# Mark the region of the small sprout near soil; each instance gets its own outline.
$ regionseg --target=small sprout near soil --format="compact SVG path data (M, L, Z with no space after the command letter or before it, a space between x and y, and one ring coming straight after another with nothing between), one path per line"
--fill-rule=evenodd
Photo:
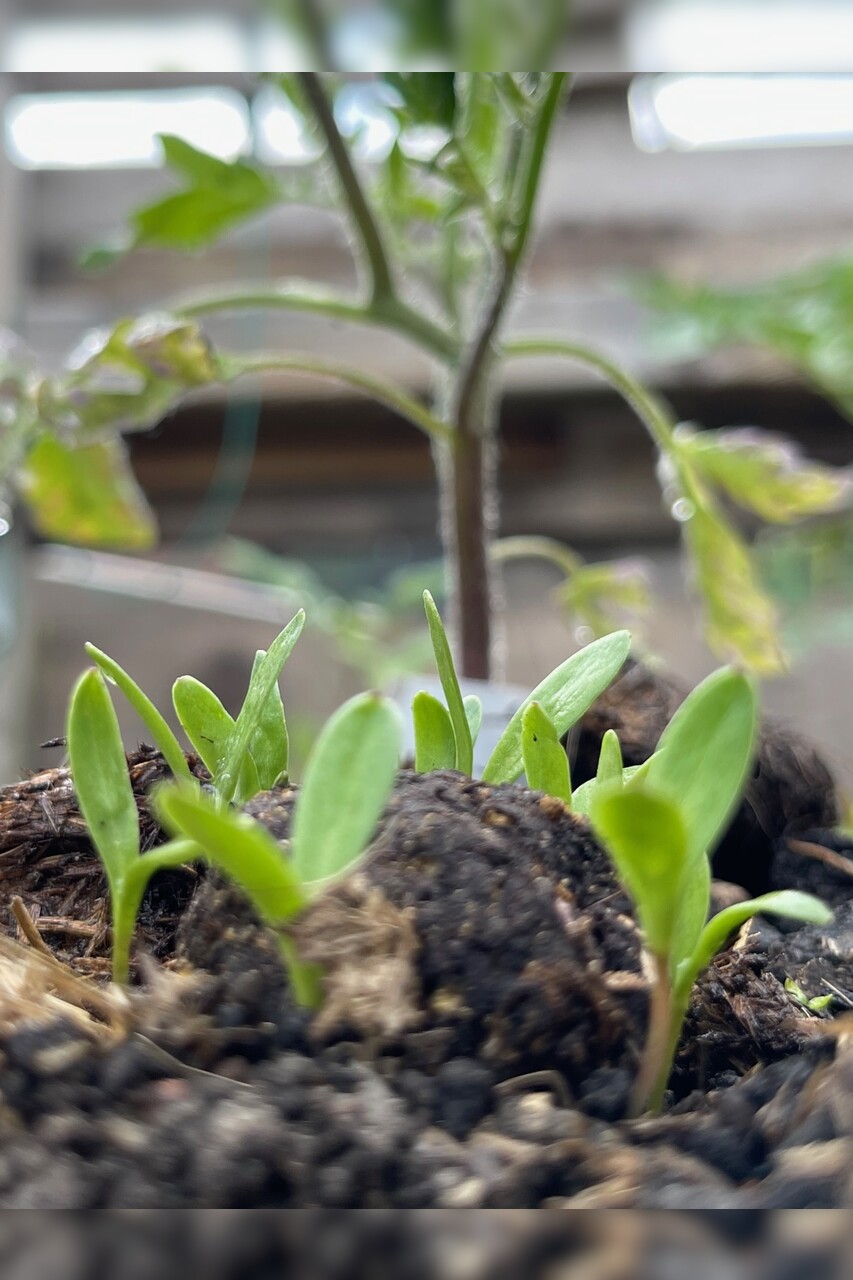
M810 1012L817 1014L821 1013L831 1005L835 998L831 993L813 997L809 997L800 985L792 978L785 978L784 989L799 1006Z
M539 703L534 701L527 706L522 721L522 754L525 774L530 787L561 800L571 808L571 788L568 756L561 743L553 722Z
M540 683L516 711L494 749L483 772L483 781L494 784L516 781L525 770L524 745L525 716L534 703L539 709L532 714L549 740L553 737L562 756L566 758L558 740L570 729L618 674L630 650L630 634L619 630L588 645L559 666ZM412 702L416 768L421 772L450 767L470 775L473 768L473 750L480 727L483 706L473 694L463 698L445 630L431 593L424 591L424 603L438 672L447 705L422 690ZM559 798L569 799L569 782L553 775L557 760L552 751L551 784L559 787ZM529 783L547 791L545 782ZM528 753L533 746L532 737L528 734ZM544 745L536 750L537 760L544 749ZM536 761L531 758L531 766L536 769Z
M210 773L214 789L223 805L233 800L243 804L261 789L268 789L288 771L288 735L278 682L284 665L303 629L306 614L301 609L275 639L269 650L256 653L247 693L235 722L212 690L191 676L180 677L173 687L174 710L191 744ZM118 687L140 716L177 780L196 785L178 740L159 710L122 667L94 645L86 644L86 652L107 679Z
M297 1001L312 1008L320 1002L320 972L301 962L286 927L333 880L350 872L364 853L392 789L399 762L401 730L399 715L392 703L378 694L366 693L347 701L325 724L310 755L294 812L289 858L263 826L246 815L217 808L208 798L182 785L165 784L156 791L155 808L165 828L196 843L203 857L222 869L245 890L262 919L276 931Z
M735 930L756 913L766 912L821 925L832 919L829 909L813 896L797 891L772 892L727 908L706 923L710 898L709 855L740 795L753 754L757 720L756 693L751 679L734 669L722 669L698 686L673 717L642 776L597 787L590 799L590 815L595 832L611 854L624 887L634 901L654 970L647 1039L631 1100L632 1115L661 1106L690 995L695 981Z
M148 879L158 870L184 864L198 854L194 846L185 840L169 842L141 857L139 819L116 715L103 677L97 669L90 669L82 675L73 692L68 717L67 738L75 791L93 843L106 872L110 892L113 941L113 979L122 983L128 978L130 945L134 926ZM183 782L188 789L195 784Z

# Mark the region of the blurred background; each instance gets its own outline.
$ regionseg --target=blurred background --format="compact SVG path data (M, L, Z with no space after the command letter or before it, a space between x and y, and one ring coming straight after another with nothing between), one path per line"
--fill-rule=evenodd
M847 465L853 438L841 398L772 341L772 323L747 343L735 324L719 346L706 341L693 316L665 319L643 302L641 282L655 275L731 289L749 288L849 252L853 226L853 77L836 61L851 44L853 16L844 2L576 0L572 29L553 44L554 61L580 70L548 157L525 293L511 325L595 344L668 397L680 418L712 427L756 425L786 433L821 461ZM428 442L389 411L319 381L284 374L197 396L150 433L129 437L134 469L158 517L162 538L154 553L132 557L47 545L18 518L0 542L0 782L58 759L37 745L63 731L66 698L89 638L120 660L162 706L176 676L189 670L216 689L228 707L239 705L254 654L302 601L323 620L289 662L283 684L294 745L304 750L318 720L358 687L395 678L426 659L419 644L394 647L418 628L419 587L434 582L439 551L437 499ZM196 256L144 249L105 266L86 252L110 242L130 211L169 190L155 134L171 132L228 159L245 152L282 171L304 161L305 140L260 73L297 66L304 50L273 9L226 0L5 0L0 10L0 322L22 335L46 365L56 368L86 329L158 306L203 285L295 276L351 287L355 281L345 231L335 214L293 206L261 214ZM692 681L713 667L681 569L676 526L662 501L649 440L626 406L589 374L564 362L508 369L502 413L502 534L546 534L594 560L642 555L651 565L653 605L644 627L645 644L668 668ZM766 686L766 704L819 740L843 779L853 781L853 547L843 518L823 532L768 541L762 562L783 605L793 673ZM210 332L225 348L307 351L365 366L422 393L430 372L404 342L305 315L266 311L210 320ZM576 625L551 598L559 576L546 564L523 562L505 568L505 675L528 687L577 645ZM338 64L358 67L348 102L367 163L386 146L382 114L371 107L370 72L394 46L387 11L348 5L334 29ZM830 319L835 374L850 372L853 312L836 288Z

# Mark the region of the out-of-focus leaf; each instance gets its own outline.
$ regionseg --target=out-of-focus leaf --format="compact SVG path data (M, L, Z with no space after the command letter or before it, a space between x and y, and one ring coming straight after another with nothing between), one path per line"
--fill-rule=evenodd
M696 506L682 525L693 574L705 608L705 632L709 645L718 656L738 661L758 675L775 675L785 670L785 659L778 640L778 623L776 609L759 584L748 550L738 535L710 505Z
M453 126L456 104L454 81L454 72L384 72L381 77L396 90L403 102L405 123L436 125L449 130Z
M220 366L198 324L164 314L152 314L119 322L112 330L89 333L68 360L68 372L40 387L38 407L41 420L55 429L84 439L102 433L143 429L156 423L187 392L215 381L220 377Z
M560 603L574 618L590 627L595 637L606 634L617 626L635 626L638 620L649 611L651 601L648 567L637 557L615 561L582 565L573 571L557 589L556 596Z
M69 447L52 435L44 434L29 451L19 476L20 491L29 508L38 531L47 538L91 546L136 549L150 547L156 539L156 526L153 514L130 468L126 447L116 439L74 449Z
M189 182L185 189L135 211L130 218L134 247L146 245L182 249L199 249L209 244L229 228L264 210L281 198L281 189L275 177L245 160L226 161L199 150L180 138L163 134L161 138L166 164L184 177Z
M830 468L808 461L793 442L783 437L748 428L697 432L683 425L677 432L678 449L705 479L723 490L740 506L754 511L769 522L789 523L810 515L837 509L849 494L851 485L849 471Z
M719 290L705 285L691 286L661 277L642 283L639 295L665 317L662 339L678 355L691 357L708 348L725 343L742 341L774 350L793 365L849 417L853 417L853 256L842 256L819 262L799 271L739 290Z

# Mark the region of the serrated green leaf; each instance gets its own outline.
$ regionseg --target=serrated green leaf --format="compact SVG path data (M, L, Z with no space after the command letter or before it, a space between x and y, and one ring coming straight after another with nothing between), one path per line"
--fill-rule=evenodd
M751 900L734 904L716 915L703 929L693 954L679 972L679 988L689 992L695 980L725 944L730 935L754 915L766 913L800 921L805 924L828 925L833 919L833 912L815 896L800 891L784 890L765 894Z
M74 789L93 842L104 865L113 892L120 888L128 868L137 858L139 851L139 819L116 714L100 671L90 669L79 678L71 698L67 728L68 746Z
M526 707L522 720L521 742L524 771L530 788L562 800L567 806L571 807L571 788L568 756L548 715L538 702L532 702Z
M687 833L677 806L641 784L626 787L614 787L599 790L593 799L590 817L596 835L606 847L616 866L620 880L633 900L650 950L659 957L668 958L680 908L680 885L687 856Z
M215 787L219 788L223 764L234 729L235 722L214 692L194 677L186 675L175 680L172 693L174 708L182 727L193 747L210 773ZM245 803L261 790L258 772L251 756L247 752L242 761L238 785L234 798L237 803Z
M705 480L717 486L742 507L755 512L765 520L775 523L790 523L812 515L837 510L850 493L850 474L846 469L831 468L807 461L793 441L769 432L747 429L696 432L683 427L678 430L678 449Z
M194 785L194 780L179 742L161 713L140 687L116 661L91 643L86 643L85 650L87 654L108 680L117 686L151 733L154 745L159 749L176 778Z
M473 745L471 732L448 640L440 615L430 592L426 590L422 595L437 669L453 729L456 745L455 768L461 772L470 775L473 769Z
M174 136L164 135L161 139L167 164L179 171L190 183L185 189L136 210L130 217L134 247L148 246L191 250L204 248L233 226L264 211L281 198L281 188L275 177L244 160L226 161L203 152Z
M255 730L250 739L249 749L256 768L261 790L269 790L287 773L289 756L289 741L283 704L279 687L276 680L263 707ZM253 678L267 651L259 650L256 654L252 671Z
M292 858L295 871L304 882L324 882L349 870L363 854L393 787L399 761L401 726L400 714L389 700L373 693L360 695L346 702L323 727L310 755L294 812L292 836Z
M225 805L233 799L237 785L239 772L243 766L252 739L262 721L272 692L280 677L283 667L302 631L306 615L301 609L270 645L265 655L254 667L245 699L231 733L220 769L218 787L221 800Z
M456 757L456 743L451 720L446 708L441 702L426 691L419 691L413 699L412 710L415 745L415 768L418 772L427 773L443 769L454 769Z
M630 647L630 634L625 631L619 631L595 641L572 656L547 676L533 691L517 710L493 751L483 774L483 781L494 783L515 781L523 771L521 736L524 711L533 700L539 702L551 720L559 736L565 734L617 675L627 657Z
M89 546L137 550L150 547L156 539L156 526L153 514L130 468L126 447L117 439L75 449L67 446L53 435L43 434L28 452L19 474L19 489L31 512L36 528L44 537Z

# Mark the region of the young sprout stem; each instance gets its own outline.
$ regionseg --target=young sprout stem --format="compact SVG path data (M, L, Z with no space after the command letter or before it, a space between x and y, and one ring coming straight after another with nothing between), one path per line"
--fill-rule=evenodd
M629 1106L629 1118L636 1118L649 1108L657 1112L662 1105L674 1049L673 1032L676 1044L682 1019L676 1019L673 1007L673 996L666 957L649 952L653 972L646 1039L643 1050L639 1070L632 1089Z

